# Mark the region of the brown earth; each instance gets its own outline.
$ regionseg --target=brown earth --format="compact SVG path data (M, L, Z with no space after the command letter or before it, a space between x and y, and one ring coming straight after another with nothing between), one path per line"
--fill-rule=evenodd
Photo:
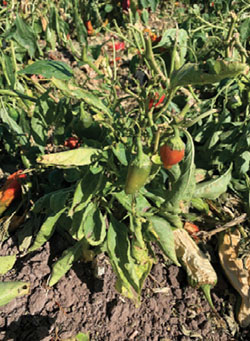
M139 341L196 340L219 340L223 341L236 340L250 340L250 333L249 329L241 330L234 318L233 311L236 299L234 291L223 276L220 267L216 272L220 274L218 283L211 293L216 308L224 322L220 321L211 310L201 291L188 286L184 270L174 265L165 265L160 253L158 255L160 262L154 265L150 275L146 281L142 294L142 301L140 307L135 307L132 302L124 298L115 291L115 276L106 256L102 253L93 264L78 262L52 289L46 286L51 264L62 251L65 246L64 241L60 236L56 235L52 240L36 253L19 258L12 270L0 279L4 281L19 280L31 282L31 289L29 295L15 299L6 305L0 308L0 340L17 341L55 341L64 340L74 336L79 332L89 333L90 341L120 341L135 340ZM1 254L6 254L11 249L15 253L17 241L10 239L1 246Z

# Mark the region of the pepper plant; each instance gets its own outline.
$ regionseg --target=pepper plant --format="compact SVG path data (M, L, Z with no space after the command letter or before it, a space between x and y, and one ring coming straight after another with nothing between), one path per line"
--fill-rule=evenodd
M219 58L196 62L188 59L188 34L186 30L178 27L165 30L159 39L152 39L152 33L138 20L138 16L128 8L129 22L127 34L115 22L113 31L107 27L107 31L126 44L128 55L125 81L117 64L115 43L112 39L112 58L102 49L101 61L98 67L91 55L91 48L83 44L80 66L86 64L96 72L98 86L91 87L87 82L79 84L73 76L73 70L63 62L50 60L39 60L19 71L15 76L27 81L30 75L43 76L49 86L39 98L10 89L3 94L11 98L18 96L19 100L35 103L28 125L22 121L22 129L15 137L19 144L24 165L43 178L48 177L47 185L37 187L45 192L33 205L24 229L39 217L44 218L32 241L20 246L24 253L35 252L57 232L66 238L70 245L53 265L48 285L54 286L77 260L90 261L101 252L106 252L117 276L116 289L138 305L143 284L156 260L153 246L157 243L166 256L178 266L183 265L187 271L191 284L203 289L211 304L210 287L216 284L216 274L209 262L183 227L190 208L205 211L207 207L205 199L216 199L226 191L232 177L232 164L222 170L219 176L197 183L201 170L195 166L195 146L193 136L199 137L199 125L204 119L208 125L218 111L199 99L194 87L210 86L231 79L247 77L248 68L242 49L238 48L235 59ZM18 133L14 120L9 116L8 103L1 111L1 119ZM48 153L48 130L56 150ZM26 143L30 143L30 152L25 152ZM76 141L74 148L67 141ZM221 91L229 88L227 83ZM70 150L59 150L68 146ZM33 82L39 87L37 79ZM32 143L26 136L32 137Z

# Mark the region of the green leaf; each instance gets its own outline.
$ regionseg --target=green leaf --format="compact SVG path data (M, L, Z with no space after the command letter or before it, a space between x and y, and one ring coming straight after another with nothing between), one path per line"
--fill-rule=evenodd
M152 224L153 235L156 237L157 241L162 249L168 258L169 257L176 265L180 265L177 259L175 249L174 237L173 233L173 229L167 220L161 217L157 216L152 216L149 220Z
M124 208L130 212L132 212L134 208L135 209L138 215L143 215L151 206L150 204L144 196L140 193L137 194L135 199L135 203L134 204L132 196L126 195L124 191L122 191L120 192L112 193L112 194L120 203ZM133 202L134 207L132 210L132 203Z
M248 66L246 64L232 61L217 60L206 64L198 64L186 63L179 69L172 74L171 83L171 89L179 86L196 85L212 84L220 81L226 78L233 78L247 71Z
M63 209L56 213L50 215L45 221L41 227L37 235L33 244L28 250L28 252L30 252L34 251L40 247L46 242L50 239L53 234L58 220L62 214L66 209L67 208L63 208Z
M12 255L8 256L0 256L0 275L3 275L9 271L14 265L16 261L16 255Z
M92 93L81 88L73 84L64 82L58 79L52 78L52 81L55 86L62 91L68 96L70 97L74 97L82 100L92 107L92 109L96 108L111 117L111 113L110 111L102 101L101 99L96 96Z
M28 141L26 137L24 132L21 127L17 124L15 120L10 117L6 109L2 103L2 107L0 110L0 118L3 122L7 124L10 130L15 134L22 145L27 145Z
M53 264L51 276L48 285L51 286L55 285L70 269L75 261L76 261L82 256L83 242L82 240L81 240L71 247L65 250L60 258Z
M2 306L8 303L17 297L19 297L25 295L29 293L30 283L26 282L27 283L18 281L16 282L1 282L0 285L0 306Z
M18 14L17 14L15 23L16 29L14 34L13 37L17 42L20 45L28 51L30 57L33 58L35 55L36 50L38 49L37 40L38 40L36 35L30 26L26 24Z
M240 28L240 37L243 42L245 42L248 38L249 40L250 34L250 19L249 17L247 18L241 23Z
M100 152L100 150L95 148L85 147L87 148L81 147L83 148L79 148L62 152L43 155L37 158L37 162L41 163L47 166L69 167L76 166L82 166L91 164L93 161L94 156L98 155Z
M106 234L106 228L105 217L103 217L102 213L94 203L91 203L91 209L88 210L88 213L84 222L84 234L89 244L94 246L99 245L104 241Z
M19 74L32 74L41 75L45 77L46 78L51 78L53 77L62 80L67 80L73 77L73 74L71 68L65 63L60 61L48 60L41 60L35 62L19 72Z
M194 198L202 198L214 200L218 198L221 194L225 193L229 184L231 180L231 178L232 164L231 164L228 170L221 176L211 180L202 182L197 184L196 189L194 194Z
M140 282L135 270L135 265L133 257L131 255L131 247L129 238L128 234L128 230L127 226L119 222L112 217L109 225L107 241L107 247L110 260L112 266L117 276L116 288L118 292L127 297L131 299L136 303L138 303L140 299L140 295L138 294L140 291Z
M177 51L179 52L180 58L180 64L183 65L187 51L187 47L188 35L185 29L178 29L172 28L170 29L169 29L164 32L160 41L154 48L163 47L169 48L173 47L176 40L177 38Z
M79 181L75 191L72 204L69 212L69 216L73 215L74 211L79 211L86 207L89 202L93 196L94 195L99 191L104 184L105 178L104 178L102 173L94 174L92 174L89 170L85 175L83 179Z
M126 153L126 148L124 144L119 142L114 146L112 146L112 150L115 155L119 161L120 161L122 165L127 166L128 164Z

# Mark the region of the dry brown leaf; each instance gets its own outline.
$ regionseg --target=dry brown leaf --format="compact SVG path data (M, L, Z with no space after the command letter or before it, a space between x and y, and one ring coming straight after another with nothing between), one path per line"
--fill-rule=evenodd
M216 273L213 268L208 259L189 235L187 231L183 229L177 229L173 231L174 235L176 254L178 258L184 266L186 270L188 275L193 283L199 286L206 284L215 285L217 281L217 277Z
M250 323L250 289L249 285L250 281L250 257L245 262L245 267L242 258L238 258L238 249L241 236L239 230L234 231L225 233L220 244L219 249L219 256L221 264L228 278L232 285L237 291L241 297L242 301L237 317L239 323L243 328L247 327Z

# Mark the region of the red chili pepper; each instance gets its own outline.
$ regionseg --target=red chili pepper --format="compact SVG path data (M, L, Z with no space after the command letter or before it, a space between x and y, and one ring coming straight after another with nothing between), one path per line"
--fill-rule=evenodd
M3 0L3 6L7 6L8 5L7 1Z
M123 10L128 11L128 10L130 7L130 0L123 0L122 5Z
M178 163L184 158L185 152L185 145L181 139L179 135L179 131L178 131L177 127L174 127L174 135L167 140L160 148L160 156L163 163L165 169L170 169L174 165Z
M93 35L94 34L94 30L92 24L90 20L89 19L86 23L85 21L85 26L87 30L88 35Z
M23 170L19 170L8 177L5 183L0 191L0 214L2 214L7 208L14 199L20 196L21 190L21 186L20 179L22 179L26 178L26 174L23 174Z
M199 238L196 235L197 232L199 232L199 228L198 226L194 224L189 222L185 222L184 227L184 228L192 237L196 242L199 242Z
M159 95L157 91L155 94L155 99L159 101L154 105L156 107L160 105L164 100L165 98L165 94L163 94L160 98L159 100ZM153 107L154 101L154 99L152 98L150 98L149 105L149 110Z
M80 146L79 139L75 137L69 137L69 138L65 140L64 145L65 147L69 147L71 149L78 148Z
M115 44L115 50L117 51L126 49L125 48L125 42L120 42Z

